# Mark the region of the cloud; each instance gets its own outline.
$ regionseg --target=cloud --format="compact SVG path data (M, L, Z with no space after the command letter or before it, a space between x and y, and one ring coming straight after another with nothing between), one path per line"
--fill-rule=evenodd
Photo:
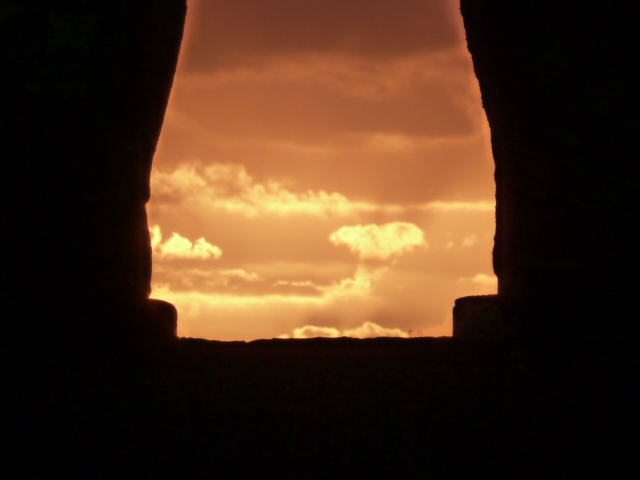
M373 286L382 279L382 277L388 272L388 267L382 267L378 266L374 267L366 265L358 265L355 273L353 277L344 279L328 287L318 287L327 297L336 299L351 296L367 296L371 294Z
M269 214L278 216L301 215L324 215L330 213L339 215L350 214L350 203L347 198L337 193L328 193L324 191L295 193L287 189L281 182L270 180L265 183L257 183L246 171L244 166L237 164L223 164L217 163L203 169L202 174L192 166L181 166L169 173L155 171L152 177L152 190L155 202L159 204L167 203L192 204L244 215L250 217Z
M497 293L498 285L498 280L496 276L482 273L479 273L474 276L458 278L457 283L464 287L464 290L460 290L460 296L479 295L489 295Z
M273 285L287 285L303 287L311 287L317 289L321 288L312 282L307 280L303 281L293 281L279 280Z
M203 260L199 262L156 262L153 271L153 286L163 286L177 292L193 291L207 294L212 293L231 293L237 295L268 294L270 290L261 277L254 272L248 272L243 269L228 270L211 268L211 264Z
M326 337L335 338L344 336L348 337L359 338L392 337L407 337L408 333L396 328L386 328L369 321L358 327L351 329L346 329L341 331L337 328L308 325L300 328L295 328L291 337L288 334L280 335L279 338L307 338Z
M464 238L461 244L462 247L469 247L474 245L478 243L478 235L474 234L473 234Z
M156 225L150 228L152 251L162 258L198 259L205 260L210 258L217 259L222 255L222 250L218 247L209 243L203 238L197 239L194 244L191 241L175 232L173 232L172 237L161 244L162 238L160 227Z
M282 286L289 287L293 287L290 291L310 291L320 293L325 298L329 300L335 300L347 297L364 297L371 294L373 286L383 278L384 274L388 271L388 267L373 266L365 265L358 265L353 276L341 280L328 285L320 285L308 280L298 281L279 280L272 285L278 287Z
M458 50L387 58L383 59L362 57L341 53L320 53L316 52L304 55L269 57L261 57L259 62L253 62L243 68L203 73L185 73L181 78L183 85L196 89L223 89L233 85L292 83L303 82L307 85L322 85L324 89L344 98L355 98L379 101L392 98L401 98L408 92L415 92L416 83L430 83L440 91L445 79L455 83L456 88L463 91L469 89L466 77L456 74L468 65L468 53L464 50ZM453 93L453 85L449 85L441 91Z
M159 224L155 226L149 228L150 238L152 250L155 250L159 245L162 239L161 228L160 230Z
M463 277L458 279L458 282L471 282L484 285L497 285L497 277L494 275L488 275L483 273L479 273L472 277Z
M422 210L451 211L466 211L489 212L495 212L495 202L491 201L461 202L434 201L426 204L418 205L413 207Z
M437 212L454 212L458 211L465 212L495 212L495 202L486 201L466 202L433 201L433 202L414 204L409 203L404 205L387 203L379 204L368 202L352 202L350 208L359 212L382 212L390 214L399 214L407 212L418 211L426 212L430 211Z
M456 0L401 0L394 2L363 0L189 0L190 9L179 67L152 175L151 224L162 226L166 239L155 226L153 282L154 294L173 302L180 311L180 333L225 340L268 338L284 333L314 336L322 328L327 335L386 335L381 329L405 331L433 326L444 332L441 324L457 296L495 290L495 285L473 276L478 272L491 272L490 237L493 233L495 187L487 123L484 116ZM429 247L390 230L388 243L381 232L389 222L406 222L428 233ZM357 242L352 229L343 239L336 234L344 227L367 229L372 223L377 231ZM470 232L478 233L479 243L472 248L443 248L451 240L458 247ZM172 244L177 255L162 255L164 245L175 239L170 232L181 232ZM199 237L204 242L199 251L210 253L208 258L195 256ZM224 250L224 257L215 257L213 247ZM338 242L327 241L333 231Z
M182 336L191 336L228 341L235 340L251 340L261 338L272 338L282 332L288 331L305 324L305 319L323 309L327 304L327 299L322 297L307 297L292 295L274 295L270 294L248 295L196 291L189 289L178 291L166 285L155 282L153 286L152 298L159 298L173 303L179 311L178 334Z
M329 303L337 302L355 298L372 298L374 286L379 283L389 270L389 266L367 263L371 260L385 261L396 257L407 251L411 251L416 246L426 246L423 231L411 223L395 222L381 226L375 225L343 227L331 234L329 238L334 245L346 245L354 252L358 253L359 260L363 262L357 265L355 271L352 276L323 285L307 279L301 280L278 280L271 285L276 288L283 287L292 294L318 296L325 299Z
M217 271L208 269L188 267L182 265L178 266L174 264L168 265L163 262L155 262L153 270L153 279L152 283L155 288L161 284L175 292L216 292L234 287L230 278L220 275Z
M327 337L337 337L341 336L339 330L334 328L328 327L321 327L308 325L301 328L295 328L293 334L293 338L304 338ZM282 338L287 338L283 336Z
M389 270L389 266L377 264L373 265L367 262L372 260L385 261L395 258L405 252L411 251L417 246L427 246L423 231L414 224L403 222L395 222L379 226L375 224L368 225L344 226L330 235L329 240L336 245L347 245L353 253L357 253L360 261L365 262L358 265L353 277L347 278L326 287L315 287L327 297L335 300L347 297L366 297L372 294L374 285L378 284Z
M231 2L220 0L196 0L190 2L190 39L185 52L185 65L188 70L210 70L249 64L265 57L330 52L339 52L374 58L405 55L447 49L460 44L462 39L455 22L454 4L447 0L400 0L396 2L372 2L368 0L345 0L328 2L324 0L235 0Z
M437 201L415 204L399 204L352 201L345 196L336 192L329 193L323 190L315 191L295 192L287 188L285 181L271 180L261 183L254 180L242 164L214 163L206 168L183 164L168 172L154 170L151 179L153 205L157 208L169 205L178 205L182 208L205 208L239 214L249 218L267 215L282 217L306 215L307 216L325 216L330 215L343 217L369 213L403 214L409 212L495 212L495 201L457 202Z
M256 282L264 280L256 273L254 272L248 272L243 269L233 269L229 270L222 270L218 271L219 274L226 277L235 278L241 279L248 282Z
M385 328L372 322L365 322L362 326L352 329L344 330L343 335L358 338L371 338L384 336L389 337L406 337L408 333L396 328Z
M249 269L262 277L280 284L291 284L298 283L306 286L310 283L317 287L319 285L327 285L339 279L348 277L352 275L354 270L352 263L342 262L333 262L320 260L309 262L291 262L283 261L256 263L246 264L245 268Z
M390 258L412 250L417 246L427 246L423 231L414 224L403 222L393 222L381 226L374 224L369 225L345 226L334 232L329 237L330 241L336 245L347 245L351 251L358 254L360 260L386 260Z

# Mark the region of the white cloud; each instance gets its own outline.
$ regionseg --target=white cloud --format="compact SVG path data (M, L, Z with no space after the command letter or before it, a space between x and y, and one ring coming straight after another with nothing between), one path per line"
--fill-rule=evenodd
M152 178L152 190L154 197L160 204L164 202L178 202L182 205L191 204L242 214L248 217L271 214L279 216L298 215L319 215L332 214L343 215L352 213L349 200L338 193L328 193L324 191L309 191L296 194L285 187L282 182L271 180L264 183L257 183L246 171L244 166L237 164L212 164L200 173L192 166L182 166L170 173L154 171Z
M162 236L160 228L157 224L156 226L150 227L149 230L152 250L156 250L162 239Z
M346 278L327 286L319 285L311 281L292 281L280 280L274 283L274 286L282 286L305 287L311 288L323 294L323 297L329 299L337 299L352 296L366 296L371 293L373 285L382 279L383 275L388 271L388 267L374 267L366 265L358 265L353 277Z
M411 211L454 211L495 212L495 202L484 201L470 202L453 202L437 201L421 204L382 204L360 201L353 202L343 195L336 192L317 191L293 192L282 181L270 180L264 183L256 182L241 164L215 163L203 169L197 169L192 165L181 165L171 172L154 171L151 178L153 201L157 208L168 203L178 203L183 208L190 206L210 208L239 214L249 217L261 215L289 216L294 215L311 215L318 216L327 215L350 216L360 213L383 212L389 214L399 214Z
M360 260L364 262L368 260L388 260L398 256L407 251L411 251L415 246L427 246L422 230L410 223L395 222L379 226L374 224L365 226L345 226L330 235L329 240L336 245L347 245L352 251L357 253ZM336 301L347 298L371 296L374 285L378 283L389 270L389 266L361 263L356 266L356 270L352 277L345 278L328 286L318 285L308 280L300 281L291 281L279 280L273 285L285 285L311 288L321 293L322 297L330 301Z
M218 271L219 274L226 277L242 279L248 282L256 282L264 280L256 273L254 272L248 272L243 269L232 269L230 270L222 270Z
M358 265L355 273L353 277L344 279L337 283L328 287L318 287L328 298L340 298L348 296L365 296L371 294L373 285L381 280L384 275L388 270L388 267L372 267L365 265Z
M386 328L372 322L366 322L358 327L341 331L337 328L308 325L300 328L295 328L291 337L288 334L280 335L279 338L305 338L326 337L335 338L344 336L348 337L359 338L392 337L406 337L409 335L398 328Z
M467 277L459 278L457 282L471 282L479 284L488 285L497 285L497 277L494 275L488 275L483 273L479 273L472 277Z
M477 244L478 240L478 235L474 234L473 234L464 238L461 244L462 247L469 247L474 245Z
M339 330L334 328L328 327L321 327L309 325L299 328L294 329L292 338L304 338L327 337L331 337L333 338L341 336ZM284 336L280 338L285 338Z
M218 259L222 254L222 250L218 247L209 243L203 238L197 239L194 244L191 241L175 232L173 232L172 237L161 244L162 238L160 227L156 225L150 228L152 251L162 258L198 259L205 260L211 258Z
M394 222L385 225L347 226L341 228L330 235L329 240L336 245L346 245L354 252L358 254L359 260L363 262L356 266L356 270L352 277L345 278L328 286L318 285L308 280L300 281L278 281L273 285L287 285L297 287L308 287L322 293L322 296L328 300L335 301L350 297L364 297L371 296L374 287L385 275L390 270L388 265L372 265L366 261L371 260L387 261L413 249L417 246L427 246L423 231L414 224L401 222Z
M427 246L423 231L414 224L403 222L395 222L379 226L375 224L368 225L346 226L334 232L329 237L330 241L336 245L347 245L351 251L358 254L360 260L369 260L373 259L386 260L390 258L412 250L417 246Z
M169 173L161 172L154 169L151 178L152 195L154 196L154 200L159 199L181 199L189 196L189 192L197 192L207 187L207 181L192 167L182 166Z
M372 322L365 322L362 326L352 329L344 330L343 335L346 336L358 338L390 337L407 337L408 333L401 330L396 328L385 328Z

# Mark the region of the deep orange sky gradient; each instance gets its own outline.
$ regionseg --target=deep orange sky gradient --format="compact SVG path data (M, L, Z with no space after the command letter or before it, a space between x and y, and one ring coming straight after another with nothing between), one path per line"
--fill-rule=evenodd
M276 337L409 335L450 335L453 300L464 295L495 293L496 283L490 263L495 227L493 165L488 128L465 39L457 0L406 0L395 2L364 0L236 0L190 0L182 53L152 173L152 196L148 209L154 249L153 297L172 301L179 310L179 335L222 340L247 340Z

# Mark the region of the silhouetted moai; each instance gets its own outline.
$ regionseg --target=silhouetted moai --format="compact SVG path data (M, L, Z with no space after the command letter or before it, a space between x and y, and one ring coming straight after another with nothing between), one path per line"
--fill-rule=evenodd
M635 233L640 185L638 181L639 149L636 131L638 69L632 53L638 8L629 2L588 7L578 1L550 2L533 0L484 2L461 0L461 6L467 38L490 127L495 164L497 224L493 259L498 281L498 297L469 297L457 300L454 312L454 336L511 335L514 328L527 338L586 340L613 335L623 339L631 330L633 322L625 321L637 295L640 260Z
M152 160L161 129L177 63L186 12L186 0L52 0L45 2L14 0L0 3L0 69L3 73L1 150L3 159L2 188L4 247L2 251L3 301L7 315L2 340L6 346L29 344L117 344L131 339L176 337L176 309L166 302L150 301L151 253L145 206L150 196L149 180Z

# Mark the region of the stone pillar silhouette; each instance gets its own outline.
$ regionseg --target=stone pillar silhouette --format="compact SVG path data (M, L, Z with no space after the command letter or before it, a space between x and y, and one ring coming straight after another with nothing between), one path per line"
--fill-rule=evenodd
M457 300L454 310L454 336L512 335L515 328L526 337L588 339L612 334L623 338L632 326L624 318L635 302L640 264L635 229L639 190L639 149L635 131L638 102L638 70L633 52L637 7L630 3L588 6L576 1L501 0L493 1L461 0L461 6L467 38L490 127L496 168L496 232L493 260L498 282L497 297L468 297Z
M145 206L150 194L149 181L152 160L161 129L177 63L186 12L186 0L53 0L47 1L11 0L0 3L0 67L4 85L0 107L1 125L3 232L2 266L5 330L2 341L5 347L27 343L116 344L133 339L176 337L176 311L169 303L150 300L151 252Z

